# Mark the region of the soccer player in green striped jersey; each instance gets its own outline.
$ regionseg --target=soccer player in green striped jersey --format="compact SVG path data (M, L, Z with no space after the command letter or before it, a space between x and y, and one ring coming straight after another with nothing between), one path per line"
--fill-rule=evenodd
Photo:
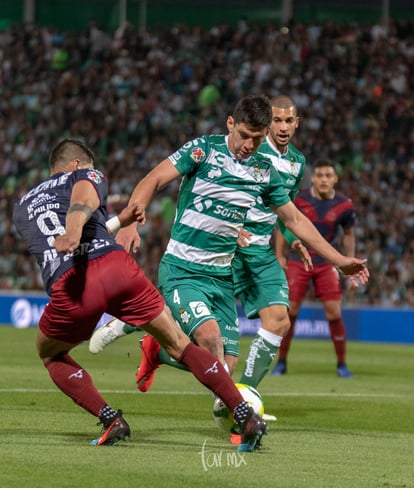
M278 172L267 157L257 151L269 131L272 119L272 109L268 98L260 96L252 96L241 99L227 120L228 134L203 136L187 143L153 169L134 189L130 201L137 201L143 208L147 208L154 194L172 181L182 177L175 218L168 245L159 267L159 287L176 321L195 343L207 349L228 365L229 371L233 373L239 352L239 334L231 265L237 246L238 235L246 220L248 212L259 201L276 212L292 232L347 274L366 283L369 274L364 261L343 256L325 241L306 217L296 209L286 192ZM137 386L142 391L147 391L151 385L157 367L162 363L171 363L161 347L149 336L145 336L142 345L142 360L137 373ZM118 234L117 239L126 249L137 251L139 241L135 225ZM107 343L122 335L118 328Z
M242 375L239 382L256 388L269 369L271 363L275 357L283 337L287 334L290 324L288 313L289 305L287 280L284 272L276 257L271 244L271 239L277 223L277 216L273 211L262 204L257 204L248 211L244 227L249 236L247 247L238 246L233 262L233 277L236 297L240 300L246 315L249 319L260 318L261 325L251 344ZM257 151L267 157L278 172L287 195L293 201L301 186L306 162L305 157L291 142L299 123L295 102L288 96L281 95L271 98L272 112L272 121L268 135ZM302 255L307 265L311 266L310 258L300 241L285 231L286 238Z

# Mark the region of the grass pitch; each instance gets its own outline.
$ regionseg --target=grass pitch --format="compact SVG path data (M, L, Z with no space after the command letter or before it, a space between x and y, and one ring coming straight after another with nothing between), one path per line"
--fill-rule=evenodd
M161 487L166 488L207 487L353 488L414 487L414 345L381 345L366 343L348 343L348 364L355 377L351 380L337 379L332 344L328 341L294 340L289 359L289 373L282 377L266 376L259 388L264 399L266 412L277 415L279 421L270 423L270 434L264 438L264 448L259 452L238 455L224 433L217 429L212 417L212 400L209 394L190 374L164 366L158 372L150 393L142 394L135 388L135 371L141 357L136 343L141 334L133 334L116 342L99 355L90 355L86 343L73 350L73 356L93 376L95 383L113 408L122 408L132 430L132 439L113 447L95 447L88 444L100 431L95 419L57 390L36 355L34 345L35 329L19 330L0 326L0 436L0 485L9 488L100 487ZM241 358L245 356L251 338L243 338ZM242 366L241 361L234 379L238 380Z

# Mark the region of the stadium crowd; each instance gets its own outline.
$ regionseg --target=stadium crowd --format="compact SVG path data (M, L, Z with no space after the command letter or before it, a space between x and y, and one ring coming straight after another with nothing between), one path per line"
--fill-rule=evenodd
M151 168L191 138L203 133L225 132L225 119L237 99L248 94L289 94L296 102L302 122L294 143L306 155L309 166L318 158L327 157L335 161L341 176L338 189L351 197L358 211L357 256L368 256L371 277L368 286L345 292L345 304L414 307L414 72L414 25L406 20L391 20L389 26L325 23L318 25L294 24L281 29L275 25L250 25L242 20L237 27L218 25L210 29L178 25L164 31L150 31L142 35L129 23L110 35L91 22L84 34L65 32L35 26L12 27L0 33L0 290L42 289L38 270L11 226L13 201L48 174L47 155L54 141L67 136L82 138L97 151L97 167L102 167L109 178L112 209L116 209L125 202L136 183ZM173 217L177 186L168 187L147 212L148 223L141 229L142 239L138 260L148 275L156 282L157 267L166 242Z

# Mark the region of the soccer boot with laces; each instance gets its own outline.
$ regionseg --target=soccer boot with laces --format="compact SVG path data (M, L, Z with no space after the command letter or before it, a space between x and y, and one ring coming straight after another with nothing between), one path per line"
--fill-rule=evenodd
M95 330L89 341L89 351L94 354L96 354L100 352L110 344L119 338L126 335L123 329L125 324L118 319L114 318L107 323Z
M240 452L252 452L261 448L261 441L262 437L268 433L268 427L265 421L255 413L251 407L250 408L249 415L245 421L241 424L240 429L240 443L237 449Z
M159 355L160 347L159 343L150 335L146 335L139 341L142 353L141 361L136 374L136 382L138 389L142 392L147 392L150 388L155 377L156 370L160 365L161 363L158 356Z
M118 415L104 430L100 437L91 441L91 444L96 446L105 445L115 445L118 441L122 440L126 440L126 438L130 437L130 428L127 422L122 416L122 411L118 409Z
M346 364L339 364L337 368L337 373L338 377L346 379L350 379L354 377L353 376L351 372L349 370Z
M276 364L272 371L270 373L271 376L279 376L283 375L287 373L287 366L286 361L283 361L279 360Z

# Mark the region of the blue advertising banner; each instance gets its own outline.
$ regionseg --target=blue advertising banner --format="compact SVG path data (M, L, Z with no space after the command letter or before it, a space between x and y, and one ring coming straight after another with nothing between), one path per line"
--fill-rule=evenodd
M343 316L347 329L348 340L373 342L398 343L407 343L414 344L414 309L391 309L367 307L359 308L343 308ZM0 325L12 325L17 328L37 327L41 315L48 302L48 295L41 293L20 293L0 292ZM306 305L302 307L295 328L295 337L325 339L329 338L329 326L324 314L323 308L319 305ZM260 320L248 320L243 312L242 307L238 305L240 335L254 335L260 326ZM105 313L97 325L102 325L112 317Z
M32 292L20 293L8 293L0 292L0 325L10 325L19 328L35 327L37 326L42 313L50 298L45 294ZM101 325L111 319L111 315L104 314L97 325Z
M367 307L359 308L343 308L343 318L346 325L348 340L372 342L397 343L405 343L414 344L414 309L391 309ZM295 326L295 337L302 338L328 339L330 335L328 322L325 317L324 311L321 305L308 305L302 307ZM260 326L259 319L250 320L245 317L242 308L238 306L240 335L254 335Z

